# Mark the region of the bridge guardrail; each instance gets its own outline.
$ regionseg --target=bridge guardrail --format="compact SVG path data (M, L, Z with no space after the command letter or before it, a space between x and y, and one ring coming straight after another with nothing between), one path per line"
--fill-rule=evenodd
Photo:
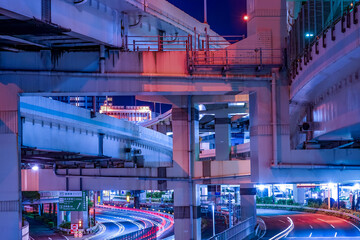
M253 234L254 234L254 222L253 217L251 217L226 230L208 239L209 240L233 240L244 239Z

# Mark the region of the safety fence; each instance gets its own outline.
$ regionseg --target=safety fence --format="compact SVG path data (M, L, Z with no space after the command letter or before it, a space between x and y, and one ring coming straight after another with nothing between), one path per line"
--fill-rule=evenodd
M120 236L113 238L110 239L113 240L154 240L158 237L156 236L157 232L156 227L151 227L143 229L133 232L129 233L125 235Z
M340 22L341 22L342 33L345 29L350 27L351 23L357 24L358 22L357 16L359 1L349 0L309 0L302 3L300 11L294 16L296 19L293 23L287 41L287 64L291 74L295 78L298 66L303 62L306 64L312 55L311 50L314 45L316 45L316 53L317 55L320 38L322 38L322 45L326 47L325 39L328 31L333 41L335 40L334 31L335 33L335 25Z
M208 65L217 66L221 66L244 65L253 65L260 66L272 64L281 64L283 59L282 55L282 51L279 49L261 49L263 48L249 49L227 48L219 50L215 49L212 49L208 51L195 51L189 52L189 62L190 66L210 66Z
M225 36L213 35L189 35L185 36L177 35L158 35L156 36L125 36L125 46L124 46L127 51L207 51L223 49L243 39L245 35L231 35Z
M221 66L225 69L230 66L239 65L259 66L260 67L264 65L278 65L282 64L284 58L282 49L267 49L263 48L247 49L240 49L235 43L243 39L244 35L226 36L212 36L208 35L202 36L193 35L183 36L176 35L170 36L126 36L125 47L127 51L155 51L159 52L166 51L186 51L188 67L193 69L196 67Z
M239 240L243 239L248 238L254 234L254 221L253 217L251 217L247 219L228 229L208 239L211 240Z

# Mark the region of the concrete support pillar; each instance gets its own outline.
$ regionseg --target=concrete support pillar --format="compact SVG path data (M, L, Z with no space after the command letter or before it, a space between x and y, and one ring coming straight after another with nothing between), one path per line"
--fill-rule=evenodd
M44 205L42 204L38 204L38 215L41 216L43 215Z
M193 184L192 200L192 204L190 204L190 191L184 191L184 189L189 189L189 184L185 182L182 183L177 183L174 192L174 214L175 226L174 224L175 239L179 238L185 240L191 240L189 239L200 240L201 238L201 219L200 196L200 185ZM192 208L193 216L193 220L191 220L190 213L190 208ZM191 237L191 230L193 233Z
M240 188L238 187L234 187L235 195L235 204L240 204Z
M89 220L88 211L72 211L71 214L71 223L75 224L79 224L81 220L81 222L82 226L80 227L79 225L79 229L87 229L89 226Z
M253 217L254 223L255 225L256 221L256 203L255 199L256 193L256 189L253 183L248 183L246 184L241 184L240 187L241 207L241 220L244 220L250 217Z
M21 215L21 177L20 164L21 158L20 154L21 144L20 128L19 102L18 89L13 85L5 85L0 82L0 165L1 163L0 174L0 226L1 238L9 240L21 239L22 216Z
M230 119L226 111L223 113L216 113L215 116L215 144L216 160L221 161L232 159L231 158L230 154L231 150L231 124Z
M284 161L289 161L290 151L289 111L289 91L285 75L274 70L272 76L273 80L271 85L257 88L256 92L250 93L249 101L250 103L250 139L251 161L251 174L252 182L266 182L273 178L277 171L276 167ZM268 167L272 165L273 168Z
M65 221L70 222L71 220L71 212L70 211L66 211L65 214Z
M57 203L57 227L59 227L59 225L65 221L64 211L59 211L59 203Z
M176 239L190 240L191 239L201 239L201 237L200 198L199 190L200 186L193 183L191 179L194 175L194 162L198 158L199 150L199 142L198 111L192 103L192 98L187 96L182 97L175 97L172 99L173 103L172 115L173 137L173 157L174 161L172 169L167 169L169 175L187 178L189 178L189 181L175 182L167 182L167 189L174 189L174 217L175 223L174 230Z
M208 185L208 199L215 204L220 204L221 202L221 185Z
M140 192L139 190L135 190L134 193L134 207L136 208L140 208Z
M98 205L102 205L103 203L103 191L96 191L96 201Z
M297 185L295 184L293 184L293 198L294 202L301 204L304 204L305 202L305 189L303 188L297 188Z

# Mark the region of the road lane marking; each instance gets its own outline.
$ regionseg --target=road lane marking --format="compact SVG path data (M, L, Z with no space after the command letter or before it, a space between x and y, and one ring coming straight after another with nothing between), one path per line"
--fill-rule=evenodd
M313 228L313 226L311 225L309 225L312 230Z
M309 236L310 239L312 235L312 231Z
M99 222L98 221L99 227L101 230L97 233L94 235L87 238L85 239L88 240L89 240L93 238L98 237L98 236L104 234L102 233L106 232L106 226Z
M279 222L286 223L286 222L282 220L278 220L281 221Z
M63 234L62 237L63 237L67 240L68 240L70 239L65 236Z
M290 223L290 224L286 229L281 232L277 234L268 240L278 240L282 238L287 236L294 228L294 224L291 218L289 217L287 217L287 218Z
M334 229L336 228L331 224L324 220L319 218L316 218L319 220L328 224Z
M335 237L334 235L335 239L337 235L337 232L335 232Z
M342 220L352 225L359 231L360 231L359 227L358 227L351 222L346 220Z

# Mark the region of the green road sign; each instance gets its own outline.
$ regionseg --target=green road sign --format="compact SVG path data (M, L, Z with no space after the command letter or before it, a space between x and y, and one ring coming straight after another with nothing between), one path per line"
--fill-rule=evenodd
M86 192L84 191L61 191L63 192L59 192L59 210L62 211L87 211L88 207L87 200Z

